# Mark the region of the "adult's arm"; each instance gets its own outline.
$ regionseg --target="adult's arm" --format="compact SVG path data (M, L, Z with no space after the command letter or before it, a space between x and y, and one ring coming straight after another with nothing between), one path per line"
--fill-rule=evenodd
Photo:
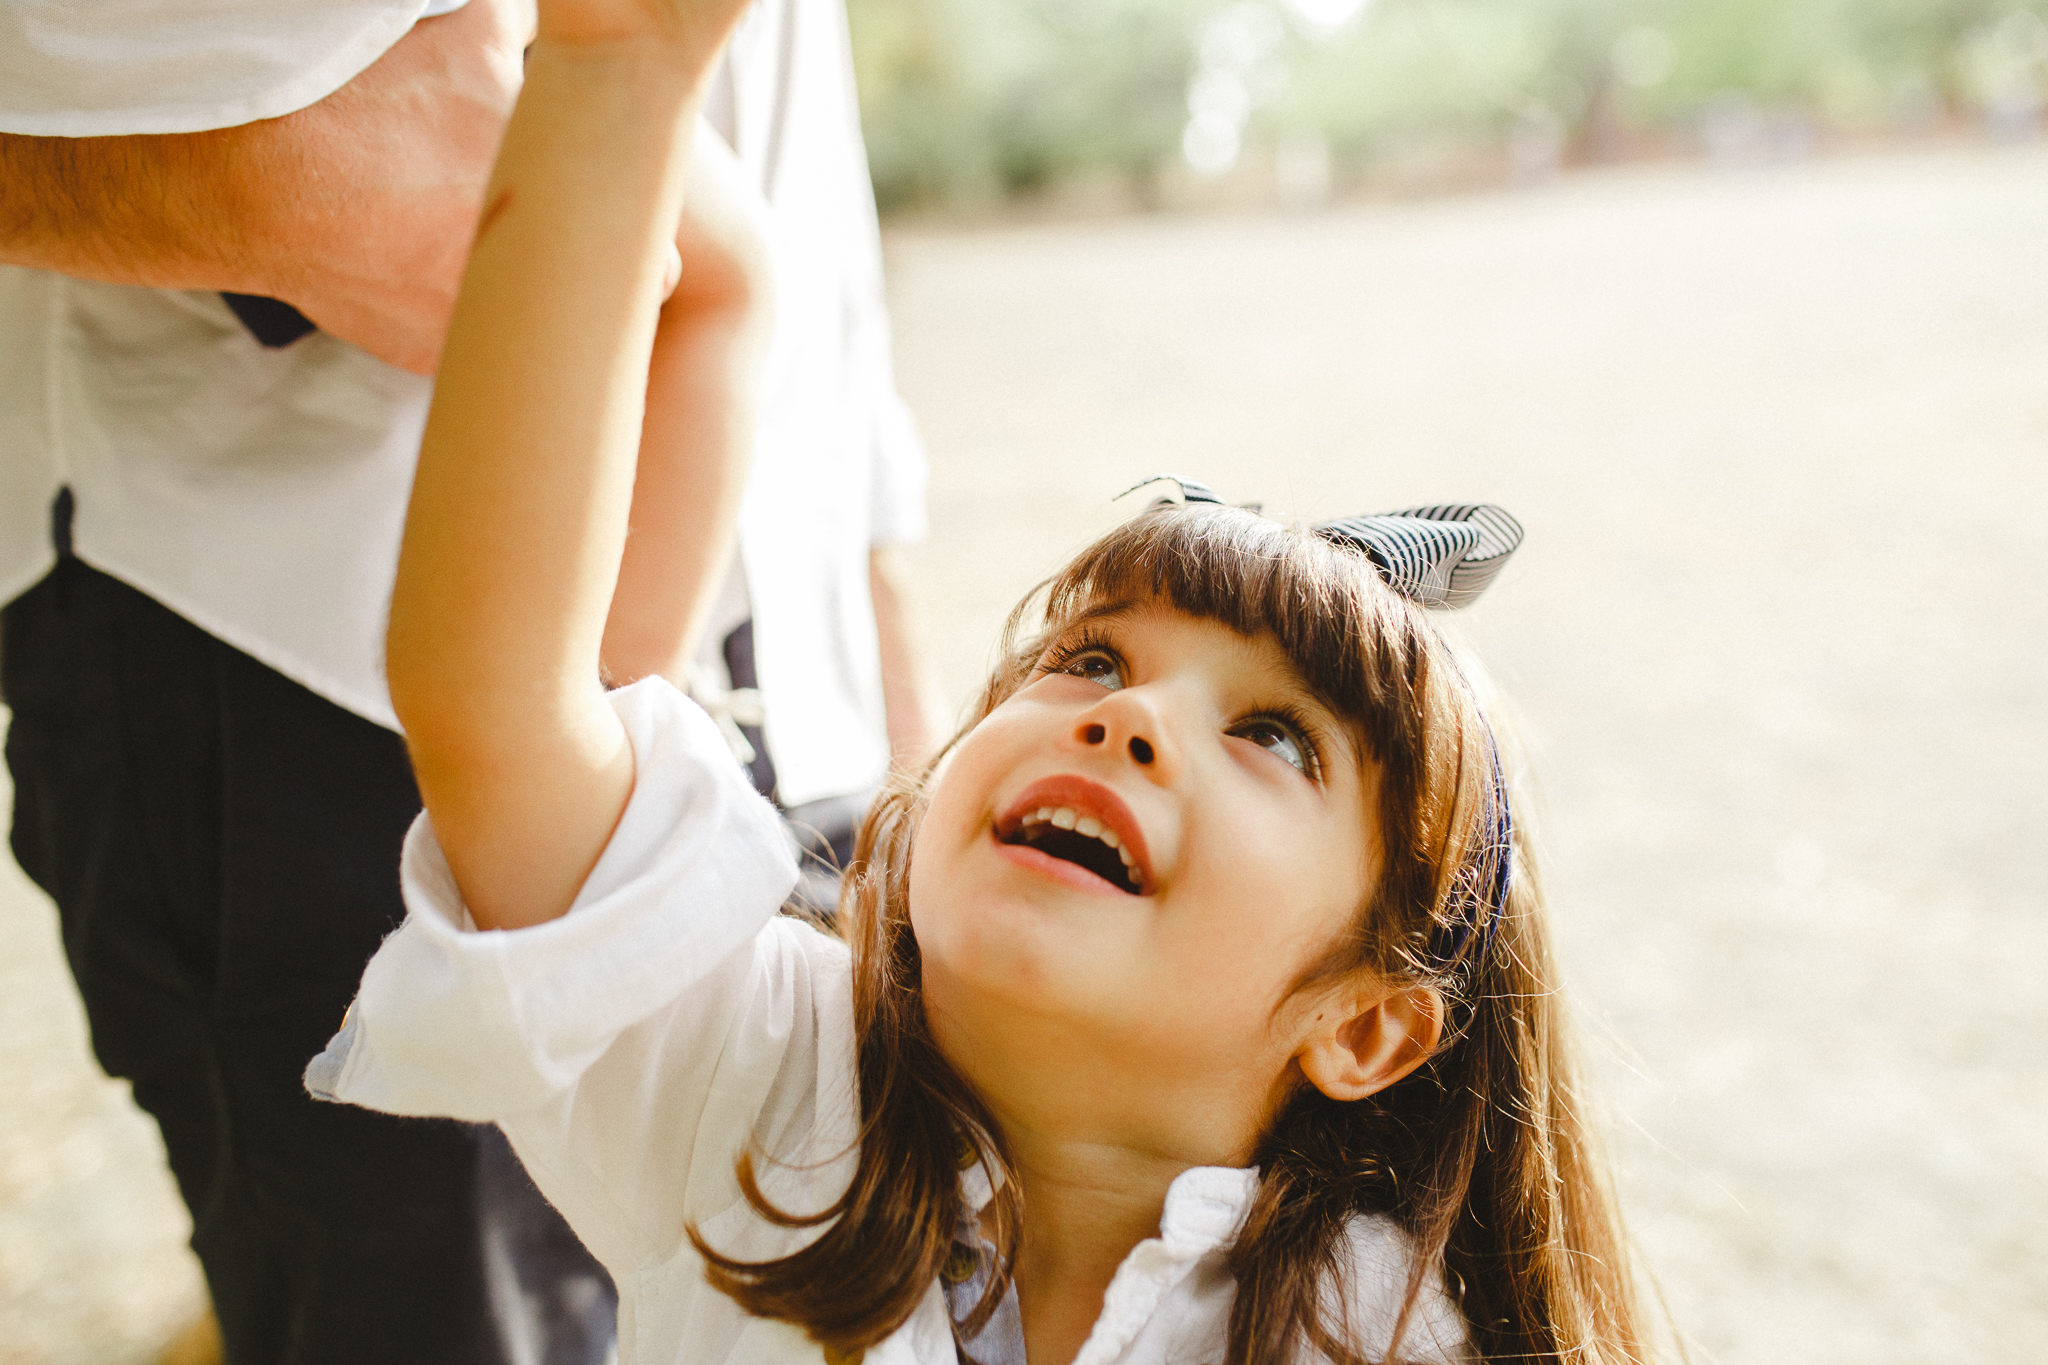
M436 364L499 138L518 89L531 9L523 0L474 0L456 13L422 21L358 76L325 99L282 117L201 132L76 138L0 134L0 262L114 283L260 294L289 301L325 330L403 368L430 374Z

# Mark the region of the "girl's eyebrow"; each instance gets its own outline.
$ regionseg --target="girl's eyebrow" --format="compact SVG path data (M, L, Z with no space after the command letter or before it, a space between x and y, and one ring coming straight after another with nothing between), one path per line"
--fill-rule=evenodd
M1132 615L1141 604L1134 599L1122 599L1092 604L1062 622L1056 634L1063 636L1075 628L1092 622L1109 620Z
M1058 648L1078 631L1100 623L1113 623L1127 619L1142 610L1145 604L1135 598L1094 603L1077 611L1061 620L1040 638L1044 643L1041 654Z

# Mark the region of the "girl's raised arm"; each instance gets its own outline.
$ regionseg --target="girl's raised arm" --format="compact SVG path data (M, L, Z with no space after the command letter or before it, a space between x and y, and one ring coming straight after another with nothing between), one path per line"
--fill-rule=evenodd
M599 683L600 646L625 540L650 361L700 93L745 0L543 0L523 91L504 138L442 362L406 526L387 644L389 684L433 826L475 921L483 928L529 925L564 914L605 844L633 787L633 756ZM715 343L689 350L711 375L734 373ZM704 296L710 336L717 336L715 297Z

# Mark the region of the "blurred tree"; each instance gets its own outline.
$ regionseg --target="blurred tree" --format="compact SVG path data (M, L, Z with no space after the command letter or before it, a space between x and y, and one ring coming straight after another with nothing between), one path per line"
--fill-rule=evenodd
M1022 194L1082 175L1120 175L1142 189L1181 156L1211 172L1228 169L1243 149L1312 141L1353 172L1424 149L1530 149L1555 159L1625 156L1651 143L1698 145L1714 155L1794 154L1818 131L1914 130L1957 115L1980 116L1995 133L2026 134L2040 120L2048 84L2048 0L850 0L862 99L878 193L885 206ZM1271 52L1231 55L1249 32L1279 34Z
M1196 19L1213 5L1202 0L851 0L855 55L877 196L886 207L907 202L968 199L1038 189L1056 180L1093 170L1111 170L1145 182L1178 145Z

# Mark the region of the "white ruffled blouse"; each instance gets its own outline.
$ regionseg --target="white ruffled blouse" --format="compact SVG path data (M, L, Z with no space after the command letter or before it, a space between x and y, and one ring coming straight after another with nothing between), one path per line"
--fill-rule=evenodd
M751 1142L777 1159L756 1163L764 1193L790 1212L827 1207L850 1183L858 1123L849 950L840 941L776 912L796 876L776 813L749 787L712 720L657 677L611 694L636 751L636 788L612 838L567 916L529 929L477 932L424 815L410 832L401 869L409 917L371 959L344 1028L305 1072L313 1095L392 1113L499 1123L538 1185L614 1277L620 1293L619 1356L623 1363L818 1362L821 1348L794 1325L750 1317L709 1285L684 1228L693 1223L712 1247L752 1260L789 1254L817 1233L770 1226L740 1196L733 1159ZM1158 1235L1134 1248L1116 1274L1077 1365L1199 1365L1220 1360L1234 1286L1223 1261L1257 1186L1256 1170L1194 1167L1172 1182ZM1357 1219L1352 1234L1351 1321L1371 1346L1384 1347L1409 1277L1406 1238L1386 1219ZM958 1359L946 1286L936 1278L907 1322L866 1356L867 1365L950 1365ZM1402 1357L1433 1362L1466 1359L1461 1318L1432 1284L1404 1336ZM970 1346L983 1365L1022 1365L1022 1342L1013 1299ZM968 1209L978 1213L992 1192L979 1166L962 1176ZM971 1304L979 1275L954 1291Z

